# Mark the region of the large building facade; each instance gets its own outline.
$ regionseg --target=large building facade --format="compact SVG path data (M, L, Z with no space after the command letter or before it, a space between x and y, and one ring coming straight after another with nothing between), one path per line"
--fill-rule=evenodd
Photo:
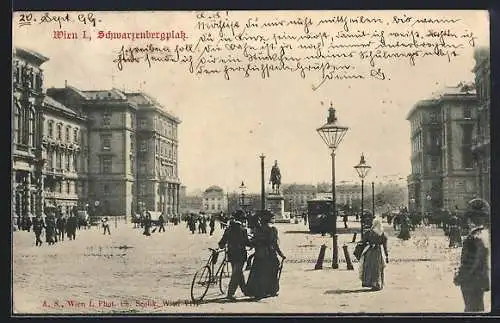
M40 110L44 100L43 85L43 72L41 65L49 59L40 54L29 50L17 48L13 50L12 71L12 91L13 95L11 111L12 115L12 136L11 140L12 146L11 198L12 214L15 221L19 215L31 216L43 208L43 185L42 180L43 164L41 134L43 126L43 116Z
M467 84L460 84L455 87L448 87L436 94L430 99L419 101L410 111L407 118L411 126L411 160L412 172L408 179L409 206L412 211L424 213L433 212L439 209L447 209L451 210L464 208L467 201L476 195L476 181L471 148L477 101L474 86Z
M476 51L474 56L476 63L473 71L475 74L475 81L477 96L479 102L477 106L476 121L474 129L472 150L473 151L475 167L477 172L477 183L479 197L491 202L490 183L491 174L490 169L490 92L491 88L490 65L490 52L488 48L481 48Z
M144 93L128 93L116 89L96 91L83 91L67 85L63 88L50 88L44 93L40 65L48 59L41 55L24 49L15 49L13 64L13 145L12 200L14 216L31 216L49 206L56 206L67 212L74 206L94 206L99 208L101 214L116 215L129 215L139 210L139 205L147 210L163 212L169 216L179 215L179 202L178 147L177 130L180 120L168 112L157 102ZM26 75L34 80L26 81Z

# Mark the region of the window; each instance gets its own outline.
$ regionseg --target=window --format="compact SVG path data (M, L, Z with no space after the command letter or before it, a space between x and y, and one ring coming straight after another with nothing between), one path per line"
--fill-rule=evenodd
M102 150L110 151L111 149L111 135L109 134L105 134L107 135L101 135L101 144Z
M62 140L62 126L61 124L57 124L57 140Z
M147 194L146 185L145 183L140 183L138 189L139 187L139 193L140 195L144 195Z
M464 107L463 112L463 117L466 119L471 119L472 117L472 111L471 107L467 106L468 107Z
M134 158L134 156L131 155L130 158L130 170L131 174L134 174L134 161L135 163Z
M71 154L67 154L66 157L66 170L70 171L68 170L70 170L71 162Z
M70 140L71 127L67 126L66 129L65 138L66 142L69 142Z
M140 118L139 121L139 127L143 128L147 126L147 119L144 118Z
M53 122L54 121L50 120L48 122L47 134L49 138L53 138Z
M474 168L473 167L473 156L470 146L463 146L462 149L462 164L463 168L468 169Z
M16 102L15 109L15 114L14 118L15 118L14 124L15 130L14 137L15 135L14 142L16 143L20 143L21 135L22 122L21 113L21 108L19 104L17 103Z
M108 184L104 184L103 187L103 193L106 195L110 194L109 193L109 186Z
M147 141L145 140L141 140L140 143L140 148L139 146L140 151L145 152L147 151Z
M103 126L110 126L111 124L111 111L108 109L107 109L103 112L102 117L102 122Z
M50 170L53 166L53 151L49 150L47 150L47 156L46 169Z
M57 152L56 150L56 166L57 170L61 170L62 168L62 164L63 156L61 152Z
M463 142L462 140L463 145L470 145L472 144L473 126L472 124L464 124L463 126L462 124L463 136Z
M71 192L71 183L72 182L68 181L66 186L66 190L67 194L70 194Z
M76 153L73 157L73 169L74 171L78 171L78 159L79 157Z
M76 127L73 132L73 141L76 143L78 143L78 130Z
M147 164L145 162L141 162L139 167L139 171L141 174L145 174L147 171Z
M102 156L101 159L101 172L104 173L111 173L112 171L112 157L110 156Z

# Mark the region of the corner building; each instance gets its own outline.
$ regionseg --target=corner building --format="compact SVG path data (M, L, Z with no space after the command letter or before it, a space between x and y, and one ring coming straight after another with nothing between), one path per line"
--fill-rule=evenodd
M477 194L476 177L473 162L472 148L473 128L475 122L477 101L476 94L473 86L468 84L460 84L455 87L448 87L437 93L431 98L417 102L407 115L407 119L411 126L411 160L412 172L408 179L408 194L410 210L421 213L434 212L440 209L447 209L452 211L465 208L466 202Z

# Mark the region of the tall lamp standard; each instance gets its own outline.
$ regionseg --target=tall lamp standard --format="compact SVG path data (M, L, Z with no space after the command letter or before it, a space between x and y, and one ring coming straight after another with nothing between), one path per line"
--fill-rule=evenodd
M361 180L361 236L363 239L364 232L364 228L366 220L365 221L364 202L364 180L368 173L371 168L371 166L370 166L366 163L364 155L362 153L359 164L353 167L356 171Z
M316 130L331 151L332 175L332 225L332 236L333 240L332 251L332 269L338 269L338 251L336 223L336 214L337 216L336 207L335 178L335 151L345 136L349 128L344 126L339 126L337 123L337 118L335 114L336 111L331 103L331 105L328 111L327 123Z
M241 198L240 202L240 206L244 209L245 209L245 197L246 189L247 189L243 181L242 181L240 186L239 187L241 193L240 198Z

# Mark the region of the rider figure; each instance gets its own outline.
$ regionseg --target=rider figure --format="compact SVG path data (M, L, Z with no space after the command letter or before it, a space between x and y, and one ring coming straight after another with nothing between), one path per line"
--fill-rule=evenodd
M275 162L271 170L270 182L272 185L272 189L274 193L279 193L279 190L281 182L281 175L280 170L278 166L277 160L275 160Z

